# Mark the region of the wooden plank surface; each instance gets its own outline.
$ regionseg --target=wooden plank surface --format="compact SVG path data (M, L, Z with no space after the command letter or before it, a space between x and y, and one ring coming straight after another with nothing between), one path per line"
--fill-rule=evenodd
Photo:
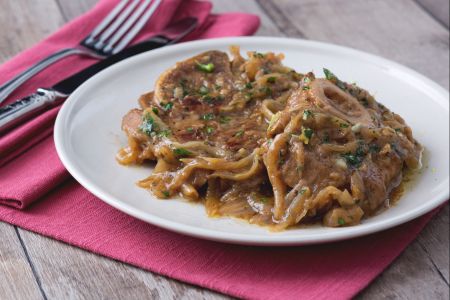
M433 18L444 26L448 28L449 26L449 19L450 1L448 0L415 0L419 6L420 6Z
M37 282L31 266L27 258L27 255L24 250L23 245L18 237L16 230L13 226L4 223L0 223L0 239L1 243L0 248L0 299L13 299L17 296L28 299L43 299Z
M255 13L261 16L262 25L257 35L298 37L326 41L356 48L386 57L418 70L448 88L449 71L448 14L442 7L448 6L448 0L352 0L274 0L213 0L215 12L238 11ZM82 250L9 225L0 223L0 237L3 242L0 246L0 298L11 299L60 299L64 298L83 299L91 298L126 299L158 298L163 299L221 299L227 297L161 276L115 261ZM358 296L362 299L398 298L403 299L449 299L449 210L448 205L431 221L420 235L392 265L364 291ZM0 0L0 23L3 29L0 35L0 63L56 29L64 23L86 11L95 4L96 0Z
M54 240L23 230L19 229L23 242L27 245L29 257L33 264L44 294L47 299L168 299L225 299L225 296L190 285L160 276L114 260L106 258Z

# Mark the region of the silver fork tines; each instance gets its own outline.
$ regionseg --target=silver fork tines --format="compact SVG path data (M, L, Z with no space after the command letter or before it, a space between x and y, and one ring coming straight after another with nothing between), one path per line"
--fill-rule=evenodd
M129 1L130 0L122 0L102 21L97 25L84 41L87 45L93 44L94 38L95 37L99 35L116 17L126 5Z
M0 103L2 103L12 92L26 81L42 70L65 57L72 55L84 55L99 59L107 57L124 49L142 29L163 0L121 0L115 7L93 30L90 34L79 43L76 47L64 49L52 54L7 82L0 86Z
M105 18L104 23L106 24L99 24L98 31L96 27L90 36L82 42L83 46L88 48L102 56L106 56L112 53L116 53L122 50L137 34L147 22L162 0L149 0L136 0L132 1L124 0L116 8ZM127 32L126 41L122 41L119 48L113 46L118 43ZM138 30L132 30L137 26Z

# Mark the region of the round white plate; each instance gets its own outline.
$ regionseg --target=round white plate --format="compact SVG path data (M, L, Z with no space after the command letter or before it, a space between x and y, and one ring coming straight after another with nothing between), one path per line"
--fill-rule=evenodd
M412 70L393 62L355 50L323 43L293 39L257 37L215 39L185 43L167 47L132 57L101 72L80 86L67 100L61 110L56 121L54 137L58 154L67 169L85 188L110 205L128 214L157 226L183 234L212 240L251 245L284 245L321 243L345 239L372 233L401 224L426 213L446 201L449 195L449 93L437 84ZM401 115L412 128L416 139L426 147L428 159L421 174L406 192L397 205L378 215L363 221L360 225L342 228L328 228L319 226L294 229L278 233L270 232L266 229L239 220L227 218L214 219L208 218L202 205L189 203L182 200L158 200L145 190L136 186L137 181L148 176L153 171L148 167L125 167L118 164L115 159L116 152L127 142L120 127L122 118L129 110L138 106L137 100L140 95L153 89L157 76L175 63L207 50L216 49L226 51L231 44L240 44L243 53L249 50L283 52L286 57L284 63L300 72L314 71L318 76L322 76L322 67L328 68L345 81L355 81L375 95L377 100Z

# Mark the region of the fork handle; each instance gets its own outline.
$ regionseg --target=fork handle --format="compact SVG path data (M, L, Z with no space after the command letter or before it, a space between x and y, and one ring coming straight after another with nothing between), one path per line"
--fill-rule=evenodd
M72 55L89 54L81 49L77 48L67 48L50 55L16 76L2 85L0 87L0 104L15 90L25 82L38 73L49 66L63 58Z
M50 106L55 106L62 102L67 96L52 89L39 88L35 93L28 96L12 103L4 107L0 107L0 133L7 129L12 127L19 123L23 120L37 113Z

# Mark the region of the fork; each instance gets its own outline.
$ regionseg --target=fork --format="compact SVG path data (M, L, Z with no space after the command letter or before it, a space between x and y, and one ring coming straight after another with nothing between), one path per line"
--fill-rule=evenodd
M56 62L68 56L75 55L83 55L98 59L103 59L124 49L139 32L144 26L162 1L162 0L144 0L126 0L122 0L93 30L90 34L81 41L77 46L61 50L48 56L31 67L0 86L0 104L15 90L25 82L38 73Z

